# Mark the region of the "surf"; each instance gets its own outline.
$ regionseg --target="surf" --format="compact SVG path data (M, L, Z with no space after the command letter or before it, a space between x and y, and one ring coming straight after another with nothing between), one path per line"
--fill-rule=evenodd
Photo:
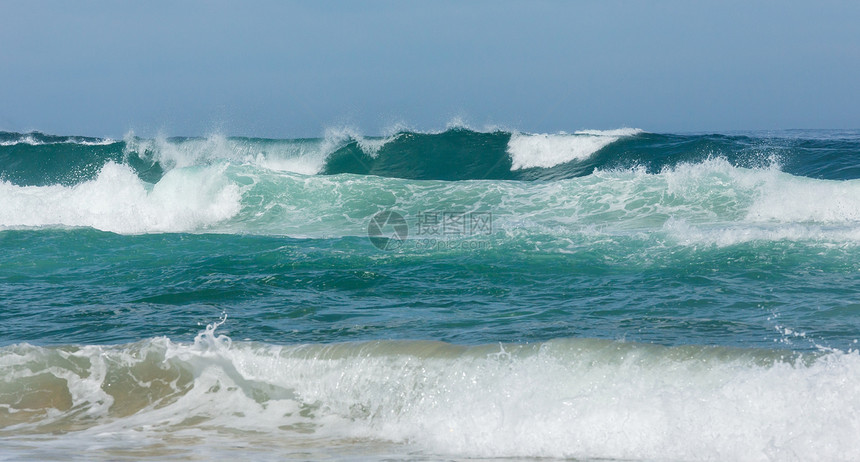
M97 178L71 186L56 185L48 186L20 186L0 181L0 198L4 206L0 209L0 228L31 228L84 227L124 234L190 231L204 231L208 225L226 220L239 212L241 195L239 186L225 178L218 167L173 170L164 175L157 184L143 182L131 168L125 165L108 162L100 169Z
M738 167L724 158L711 158L695 163L683 163L651 173L645 167L597 170L588 175L556 181L414 180L357 174L309 175L270 169L255 162L195 161L186 164L178 161L154 182L145 181L130 164L107 161L91 179L69 185L23 186L0 180L0 229L24 229L85 227L123 234L182 232L248 234L310 238L366 237L369 217L388 208L405 216L415 239L421 217L429 213L453 212L492 215L492 236L503 245L547 237L558 246L572 238L640 240L647 244L656 236L663 236L674 245L707 245L728 246L750 242L796 241L814 244L860 243L860 180L827 180L790 175L777 164L754 168Z
M467 346L421 341L376 341L356 343L283 345L231 341L213 322L189 344L158 337L131 344L42 347L22 344L0 348L2 380L0 435L7 441L20 435L55 434L56 446L96 445L105 449L133 437L142 447L167 435L212 435L212 441L223 441L226 435L255 435L266 445L277 446L277 441L328 441L379 442L406 447L423 455L485 457L661 458L710 461L715 453L728 459L763 460L791 458L851 459L860 455L860 445L854 436L860 427L860 388L852 378L860 371L860 356L854 351L824 351L812 353L693 346L671 347L589 339L558 339L532 344L494 344Z

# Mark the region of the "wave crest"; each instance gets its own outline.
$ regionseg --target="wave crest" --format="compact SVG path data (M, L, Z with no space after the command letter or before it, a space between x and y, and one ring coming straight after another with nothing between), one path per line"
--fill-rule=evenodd
M0 200L4 205L0 209L0 228L65 227L90 227L101 230L126 234L194 231L236 215L241 209L241 189L223 175L223 168L215 167L172 170L164 175L158 183L151 185L142 181L129 166L108 161L101 169L95 179L72 186L19 186L6 182L0 183Z
M577 132L573 135L563 134L513 134L508 143L507 150L512 159L511 170L519 170L531 168L547 168L573 161L587 159L600 150L624 136L633 136L643 131L635 129L617 129L619 130L601 131L593 130Z

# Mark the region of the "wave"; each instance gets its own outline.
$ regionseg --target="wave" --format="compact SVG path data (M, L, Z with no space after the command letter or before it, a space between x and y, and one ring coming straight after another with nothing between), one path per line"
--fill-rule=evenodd
M165 444L165 434L182 443L183 437L213 445L230 435L252 435L264 445L287 445L298 448L337 446L338 442L406 445L413 454L468 457L547 457L697 460L854 459L860 456L860 388L854 379L860 371L858 352L824 351L805 355L777 351L688 346L669 347L586 339L559 339L541 343L464 346L436 342L398 341L334 344L282 345L234 342L211 325L191 343L176 343L162 337L127 345L41 347L23 344L0 348L0 433L8 443L15 436L47 434L71 447L121 447L133 439L138 446Z
M59 144L0 146L0 229L20 228L87 227L124 234L176 232L225 232L317 238L366 237L369 217L388 208L402 213L414 231L422 214L447 211L492 214L494 237L505 243L528 246L539 238L554 245L603 238L657 244L725 246L760 241L800 241L818 243L860 242L860 174L855 161L858 139L841 137L757 138L746 135L656 135L633 129L601 131L588 130L567 134L530 134L499 131L479 132L454 126L440 133L398 132L386 137L364 137L353 130L329 130L324 138L280 140L220 137L141 139L130 133L122 141L107 145ZM6 133L7 139L25 136Z
M340 141L340 133L333 133L323 140L315 139L281 140L237 138L229 138L222 135L211 135L205 138L175 138L157 137L153 139L141 139L130 133L124 137L123 158L137 158L156 163L164 171L172 169L227 162L252 165L278 172L291 172L310 175L318 173L322 167L328 152Z
M388 143L400 137L400 133L385 138L375 137L364 137L357 130L346 128L327 129L323 138L285 140L250 138L230 138L217 134L202 138L173 138L157 137L153 139L141 139L130 133L125 136L123 153L126 157L132 156L155 161L166 170L197 165L206 165L225 161L240 164L246 164L278 172L287 172L312 175L322 172L330 156L339 150L350 147L360 150L363 155L376 156L379 150Z
M130 132L119 142L107 139L7 133L0 140L0 148L23 148L12 151L0 149L0 177L24 185L44 185L59 182L66 184L92 179L100 166L109 161L127 163L151 182L170 169L224 162L252 165L274 171L298 173L308 175L349 173L411 179L459 180L464 179L534 179L577 176L586 171L580 168L552 171L552 167L585 159L616 140L641 134L639 130L590 131L571 134L537 135L499 131L485 133L454 127L440 133L399 132L387 137L366 137L351 129L328 129L323 138L284 140L249 138L232 138L216 134L203 138L158 137L151 139L140 138Z
M561 134L552 135L546 134L541 135L519 134L512 135L508 143L507 150L512 160L511 170L521 170L531 168L549 168L572 161L586 159L623 136L633 136L643 132L640 130L630 129L603 131L582 131L573 135Z
M357 142L347 144L329 155L322 171L327 174L347 173L422 180L517 179L532 179L549 178L533 171L539 169L547 169L572 162L587 159L605 147L623 137L631 137L645 132L634 129L625 129L602 132L598 131L578 132L574 134L529 134L500 131L483 133L459 127L455 127L441 133L402 132L371 153ZM580 169L562 176L577 176ZM558 172L550 172L550 176L558 176ZM522 170L531 170L523 175Z
M103 166L95 179L72 186L19 186L6 182L0 182L0 228L69 227L90 227L101 230L127 234L205 230L208 225L225 220L237 214L240 210L241 188L223 176L223 168L216 167L175 170L167 173L155 185L144 183L129 166L109 162Z
M501 131L479 132L460 126L453 126L441 132L400 131L384 137L367 137L352 129L328 129L322 138L284 140L230 137L216 134L203 138L140 138L130 132L120 142L106 139L0 132L0 165L0 178L21 185L73 184L93 179L103 165L109 161L128 164L146 181L155 182L169 169L223 163L252 166L277 172L311 175L347 173L422 180L499 180L550 181L588 176L596 170L614 170L640 167L653 174L682 164L699 163L711 158L724 158L736 167L757 168L778 165L786 173L820 179L860 179L860 165L855 160L860 148L860 137L845 133L790 133L781 137L744 135L680 135L647 133L637 129L583 130L572 133L541 134ZM33 137L33 144L20 142Z
M537 238L560 245L571 240L610 238L637 241L651 245L729 245L760 241L802 241L814 243L860 243L860 180L822 180L789 175L775 166L750 169L731 165L726 159L717 158L651 173L644 169L598 170L587 176L549 182L498 181L415 181L366 175L305 175L275 171L247 164L212 163L206 166L174 167L153 184L142 180L130 166L108 161L93 179L75 185L19 186L7 181L0 182L0 229L19 228L86 227L123 234L178 232L207 232L276 235L304 238L366 237L370 216L383 210L394 210L404 216L415 240L421 238L419 221L429 213L458 212L464 214L481 213L492 216L492 236L499 244L532 242Z
M86 146L101 146L114 144L118 142L109 138L103 138L76 136L64 136L50 135L35 131L23 134L10 132L4 132L0 131L0 146L7 147L21 144L33 146L38 146L58 144L76 144Z

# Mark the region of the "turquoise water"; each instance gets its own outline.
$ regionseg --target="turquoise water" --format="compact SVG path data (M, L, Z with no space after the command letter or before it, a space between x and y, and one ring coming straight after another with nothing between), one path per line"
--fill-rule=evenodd
M317 139L280 140L227 137L142 139L129 133L123 140L0 132L0 444L11 459L156 459L185 458L322 459L555 458L660 460L846 460L860 457L860 353L860 131L796 131L719 134L656 134L629 129L539 135L454 128L438 133L401 132L387 137L364 137L344 129Z

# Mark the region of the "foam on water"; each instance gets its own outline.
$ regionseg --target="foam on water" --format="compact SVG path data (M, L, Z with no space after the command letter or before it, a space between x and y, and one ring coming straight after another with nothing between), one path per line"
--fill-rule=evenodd
M579 135L604 136L617 137L622 137L633 136L645 133L644 130L636 128L618 128L620 129L598 130L593 129L585 130L578 130L573 133Z
M548 168L576 160L582 160L591 156L599 150L625 136L632 136L642 132L632 128L604 131L595 130L579 131L572 135L568 134L526 134L516 133L512 134L508 146L508 152L512 159L512 170L520 170L530 168Z
M706 243L724 246L754 241L860 242L860 180L820 180L794 176L780 171L777 165L756 169L734 167L723 159L718 158L695 164L682 164L673 169L668 169L660 174L665 180L666 190L673 195L707 198L713 212L711 217L695 217L689 214L674 213L664 222L663 230L683 243L694 244Z
M761 222L775 221L782 222L847 223L860 223L860 181L854 180L843 181L817 180L781 174L771 178L767 178L760 187L760 192L755 202L748 211L747 220Z
M702 244L723 247L752 242L799 241L822 244L845 243L855 243L860 242L860 226L828 226L799 224L777 225L760 224L734 225L691 225L687 220L670 218L664 225L662 231L671 236L681 245L697 245Z
M8 140L0 142L0 146L14 146L20 144L26 144L36 146L46 144L37 140L31 135L23 135L21 138L13 140Z
M342 441L378 441L403 445L413 454L470 457L552 457L683 460L846 460L860 458L860 384L854 379L860 371L860 354L834 351L803 356L787 352L698 347L664 347L583 339L560 339L539 344L463 346L432 342L377 342L349 344L283 346L231 342L211 325L190 345L159 338L125 346L39 347L21 344L0 349L0 434L7 442L23 435L56 434L53 444L76 450L152 444L175 445L180 452L189 444L231 444L229 434L285 449L311 445L319 448Z
M201 167L171 170L155 185L148 184L139 179L129 166L109 162L104 165L95 179L72 186L19 186L6 182L0 183L0 228L63 227L90 227L101 230L127 234L192 231L230 218L240 211L241 192L239 186L229 181L223 174L223 167Z

